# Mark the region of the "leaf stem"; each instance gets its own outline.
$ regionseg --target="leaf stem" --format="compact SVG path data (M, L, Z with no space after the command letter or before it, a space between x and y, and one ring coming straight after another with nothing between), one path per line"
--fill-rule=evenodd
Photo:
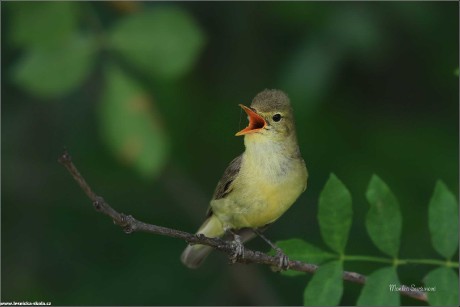
M397 265L418 264L445 266L455 268L459 268L459 263L457 262L433 259L397 259L396 263ZM372 256L356 255L344 255L340 258L346 261L364 261L371 262L384 263L393 264L394 260L389 258L377 257Z
M370 256L358 255L344 255L343 258L344 261L365 261L372 262L385 263L392 264L394 260L387 258Z
M443 260L432 259L401 259L401 261L404 261L408 264L422 264L435 265L444 266L456 268L460 267L458 262L445 261Z

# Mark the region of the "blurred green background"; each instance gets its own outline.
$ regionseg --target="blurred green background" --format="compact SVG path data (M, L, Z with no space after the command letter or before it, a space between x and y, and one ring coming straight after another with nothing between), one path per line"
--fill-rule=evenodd
M364 193L373 172L377 173L389 185L399 199L403 217L402 258L439 258L429 243L426 209L436 180L441 178L457 196L459 183L458 86L458 2L200 2L97 2L2 2L2 11L2 136L1 301L49 301L56 305L301 305L303 290L310 276L287 278L258 265L228 265L224 255L215 252L199 270L187 270L178 259L186 243L176 239L139 233L127 235L98 213L62 166L56 161L64 146L68 148L76 164L95 191L104 197L115 209L147 222L193 232L199 227L216 184L230 160L243 151L243 139L233 135L247 123L237 104L249 104L256 93L266 88L281 88L290 96L295 112L300 147L310 173L309 187L292 208L265 233L273 241L299 237L324 248L316 220L318 196L331 171L352 191L354 218L346 253L382 256L365 232L364 219L368 207ZM432 267L422 265L399 267L401 283L418 284ZM346 283L342 304L354 305L362 286ZM367 275L382 265L351 261L344 267ZM266 252L268 248L258 239L248 245ZM403 298L402 304L418 304L414 300Z

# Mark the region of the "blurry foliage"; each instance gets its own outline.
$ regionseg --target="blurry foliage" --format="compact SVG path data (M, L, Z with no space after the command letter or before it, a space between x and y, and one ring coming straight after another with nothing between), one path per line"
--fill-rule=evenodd
M18 62L13 73L13 79L18 85L32 94L45 99L61 97L76 89L86 80L93 68L97 51L112 50L118 53L129 63L141 71L160 78L173 79L181 77L191 69L204 45L204 36L192 17L185 11L175 6L148 9L119 19L110 31L98 27L94 36L80 31L77 26L82 16L79 12L83 9L92 10L90 3L57 2L43 2L41 3L15 3L9 8L12 14L11 39L19 46L23 47L25 54ZM106 85L100 116L101 129L104 139L114 154L129 165L133 166L143 175L157 175L167 158L169 149L166 131L160 127L160 118L155 112L150 94L146 91L140 91L140 82L113 65L105 71ZM96 16L91 12L92 23L97 23Z
M106 141L114 153L118 154L122 160L134 166L141 173L146 175L157 174L160 168L164 164L168 154L169 142L164 128L161 124L161 119L154 110L154 106L147 92L141 89L137 83L128 76L118 67L112 65L105 68L105 77L107 82L101 105L100 114L100 118L103 131L103 137Z
M113 29L110 39L110 46L126 58L126 59L140 70L164 78L176 78L181 76L188 72L196 60L203 46L204 40L204 36L193 19L189 16L187 12L173 7L167 7L143 12L138 14L132 15L120 21Z
M94 61L95 51L95 47L94 40L88 37L74 36L60 46L41 49L29 49L18 62L13 77L16 83L32 94L44 98L52 98L57 96L61 96L68 93L83 82L88 77Z
M357 302L358 306L397 306L401 304L399 291L390 291L390 286L400 287L401 283L396 270L398 265L409 264L419 264L440 265L440 268L430 271L424 279L426 287L435 287L436 291L428 291L428 297L430 305L456 306L459 298L458 291L458 276L453 272L452 267L458 268L458 262L451 262L453 255L458 249L459 213L458 204L454 196L441 181L437 182L435 190L430 202L428 215L432 245L444 259L440 260L424 259L400 259L398 253L400 242L402 221L400 210L397 199L387 185L376 175L372 176L366 194L370 206L366 219L367 231L373 242L382 252L393 258L389 259L367 256L355 256L345 254L345 246L348 239L349 229L352 223L351 196L346 186L332 173L320 195L319 203L318 222L322 236L326 244L336 253L335 257L329 251L323 251L309 243L298 239L277 242L279 246L294 260L302 260L321 265L305 289L304 296L304 306L331 306L339 304L343 291L343 285L342 274L344 261L357 260L394 264L390 267L385 267L373 272L368 276ZM281 273L288 276L298 276L303 274L288 272ZM430 242L421 238L423 242ZM332 258L337 258L328 262Z
M11 15L11 23L9 27L11 34L11 40L16 46L28 48L38 48L40 49L54 47L59 47L60 43L65 43L68 39L76 30L78 23L80 5L74 2L59 2L57 1L43 2L16 2L9 4L9 12Z
M453 224L443 222L455 215L450 201L458 194L458 3L452 2L164 2L2 2L2 301L43 300L62 305L302 305L302 293L309 298L316 289L306 291L308 280L321 287L322 276L338 274L337 257L347 249L363 255L395 254L421 259L458 257ZM85 206L87 200L55 160L63 145L67 146L91 185L119 210L149 222L194 232L202 220L215 185L230 160L243 151L242 140L232 137L245 123L237 103L249 104L251 97L264 88L279 88L287 92L294 106L300 147L310 173L308 189L288 212L266 232L273 241L308 234L308 243L298 238L279 242L293 259L331 264L315 277L288 271L282 274L303 277L284 279L260 266L228 266L225 257L213 254L202 269L193 272L183 267L178 258L186 243L167 238L138 235L126 236ZM348 283L342 288L337 277L317 293L332 293L331 297L314 297L316 304L367 304L375 299L386 304L420 304L412 299L372 292L395 277L405 284L436 285L446 296L429 293L430 304L452 304L457 275L450 267L434 269L425 265L399 265L397 270L369 261L343 261L343 269L373 276L365 287ZM388 191L376 177L370 186L368 177L375 172L391 181L392 192L383 198L390 201L397 195L390 211L379 212L371 194ZM384 239L374 227L387 227L382 224L352 223L351 215L356 222L388 216L394 227ZM348 185L335 194L343 183L335 177L321 190L332 170ZM438 184L426 211L433 182L442 177L446 184ZM248 243L258 250L266 247L258 239ZM369 196L361 192L368 186L375 189ZM364 204L368 197L371 202L372 214ZM334 207L317 206L317 200ZM346 205L338 208L335 199ZM453 191L448 197L446 185Z

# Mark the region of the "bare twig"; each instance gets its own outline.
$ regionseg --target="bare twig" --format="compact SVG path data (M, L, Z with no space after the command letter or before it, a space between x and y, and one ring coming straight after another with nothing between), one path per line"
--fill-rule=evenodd
M210 238L200 234L196 235L182 231L146 223L136 219L130 215L126 215L115 210L100 196L94 193L83 177L73 163L71 157L67 151L64 151L62 155L58 158L58 162L65 166L66 168L92 202L96 210L108 216L113 219L114 223L121 227L125 233L140 232L144 232L176 238L182 239L191 244L203 244L225 253L230 258L235 254L234 247L229 241L223 240L219 238ZM255 251L245 248L244 253L244 258L238 258L235 262L248 264L253 263L263 264L275 267L279 266L279 258L257 251ZM289 260L289 270L311 273L315 273L319 266L312 264L293 260ZM343 278L344 280L360 284L366 284L366 276L355 272L343 271ZM425 293L420 291L413 291L408 287L401 286L401 294L421 301L427 301L427 297Z

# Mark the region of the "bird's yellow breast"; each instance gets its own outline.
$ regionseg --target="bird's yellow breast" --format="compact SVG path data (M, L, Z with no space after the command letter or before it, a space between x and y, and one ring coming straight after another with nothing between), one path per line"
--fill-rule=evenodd
M272 153L257 154L247 153L244 154L240 171L232 186L232 191L228 194L226 198L211 201L211 205L214 213L222 222L225 228L239 228L250 227L252 228L261 227L273 222L281 216L295 201L298 197L306 188L307 174L305 164L301 158L295 159L289 158L282 152L273 151Z
M247 208L243 214L235 218L238 227L261 227L277 220L296 200L303 190L303 186L302 181L292 179L281 183L271 183L260 181L255 181L253 186L252 193L246 193L246 195L240 199L241 204L239 205Z

